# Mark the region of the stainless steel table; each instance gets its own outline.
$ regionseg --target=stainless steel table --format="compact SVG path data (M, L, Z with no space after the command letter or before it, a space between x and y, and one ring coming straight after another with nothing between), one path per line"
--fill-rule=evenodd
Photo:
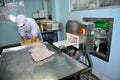
M15 47L6 49L3 50L1 58L2 58L0 68L0 80L54 80L65 79L67 77L74 75L76 73L77 73L86 68L86 66L78 62L72 58L63 53L61 53L54 49L53 46L47 43L45 43L49 49L50 50L55 52L55 54L53 56L38 63L35 63L32 58L28 50L30 49L30 45L24 46Z

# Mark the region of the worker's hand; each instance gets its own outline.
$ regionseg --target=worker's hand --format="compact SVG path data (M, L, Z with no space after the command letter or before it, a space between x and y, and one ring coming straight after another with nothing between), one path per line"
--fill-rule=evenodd
M26 36L22 36L23 43L26 44L27 44L27 41Z
M25 45L26 43L27 45L27 40L23 40Z
M32 37L31 42L36 42L37 38L38 37Z
M22 36L23 41L28 39L25 38L27 37L26 36Z

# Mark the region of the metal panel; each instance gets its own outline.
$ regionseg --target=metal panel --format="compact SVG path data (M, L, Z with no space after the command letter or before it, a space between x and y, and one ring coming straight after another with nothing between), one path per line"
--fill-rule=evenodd
M82 43L79 44L83 44L87 47L85 47L87 52L89 53L92 52L93 46L92 48L93 42L93 35L92 37L91 33L94 27L94 24L91 22L85 22L79 21L69 20L66 25L66 32L79 36L80 42ZM82 29L82 28L86 29L86 34L82 35L80 33L80 29ZM81 41L82 41L83 42L81 42Z
M42 61L43 62L35 63L33 60L28 50L30 49L30 46L21 46L12 48L4 49L3 53L2 54L2 59L0 67L0 80L9 80L7 79L12 80L37 80L35 79L44 80L49 80L49 79L53 80L57 80L75 75L76 73L78 74L84 69L86 69L86 66L84 64L80 63L67 55L63 53L59 52L53 48L53 46L47 43L45 43L46 45L49 49L50 50L55 52L55 54L51 57L47 59Z
M102 22L106 22L106 21L110 23L109 28L109 30L106 30L107 34L106 32L106 36L105 40L107 44L108 45L103 45L105 46L100 48L103 48L100 50L104 49L104 47L107 49L103 51L105 52L100 51L100 52L93 50L93 53L92 54L97 57L108 62L109 60L110 50L111 42L112 34L113 26L114 18L102 18L88 17L84 17L83 20L87 22L94 22L98 21ZM102 39L101 37L102 41L104 38ZM93 42L95 42L94 40ZM100 38L99 39L100 41Z

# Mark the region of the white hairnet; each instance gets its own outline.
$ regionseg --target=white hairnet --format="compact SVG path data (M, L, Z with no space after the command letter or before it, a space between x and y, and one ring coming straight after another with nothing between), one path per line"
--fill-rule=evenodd
M20 15L17 15L16 20L17 26L22 26L25 22L26 17L22 14L18 14Z

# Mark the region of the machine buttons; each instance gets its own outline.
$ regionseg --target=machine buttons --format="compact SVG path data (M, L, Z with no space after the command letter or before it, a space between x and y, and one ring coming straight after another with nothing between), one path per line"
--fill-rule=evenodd
M86 34L86 29L85 28L81 28L80 30L80 34Z

